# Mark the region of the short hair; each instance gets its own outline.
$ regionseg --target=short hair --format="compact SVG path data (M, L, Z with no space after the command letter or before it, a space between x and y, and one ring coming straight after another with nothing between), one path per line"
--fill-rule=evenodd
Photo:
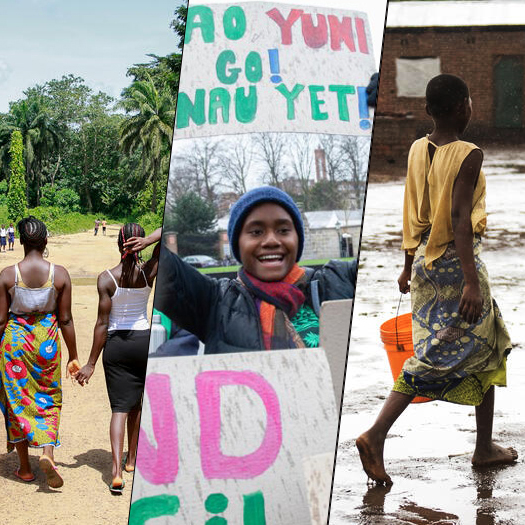
M27 246L39 249L44 248L47 237L47 228L44 223L33 216L29 216L20 220L17 225L18 230L21 243Z
M460 78L454 75L446 74L441 74L431 79L428 83L426 89L426 101L430 115L434 117L444 117L450 115L458 105L470 96L467 84Z

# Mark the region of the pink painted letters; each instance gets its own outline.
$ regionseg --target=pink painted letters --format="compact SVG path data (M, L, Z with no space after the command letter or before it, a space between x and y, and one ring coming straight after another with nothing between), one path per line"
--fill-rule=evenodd
M273 463L277 457L282 443L282 426L279 402L274 389L261 375L250 371L204 371L195 378L200 417L201 439L201 460L203 473L207 479L248 479L253 478L265 472ZM251 388L262 399L267 415L267 424L262 442L258 449L251 453L240 457L224 455L220 449L221 429L220 392L221 388L234 385L241 385Z
M170 376L165 374L152 374L147 377L145 386L151 409L152 425L157 447L151 445L145 432L140 429L137 457L137 467L145 479L154 485L174 483L178 472L178 441L176 417L170 387Z

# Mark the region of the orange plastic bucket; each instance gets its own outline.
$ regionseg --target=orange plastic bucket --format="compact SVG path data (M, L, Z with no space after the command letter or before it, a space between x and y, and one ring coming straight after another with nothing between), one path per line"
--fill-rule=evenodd
M412 317L410 312L390 319L382 324L380 328L381 339L387 354L394 381L396 380L400 373L406 359L414 355L412 336ZM412 402L419 403L431 401L431 399L424 397L415 397Z

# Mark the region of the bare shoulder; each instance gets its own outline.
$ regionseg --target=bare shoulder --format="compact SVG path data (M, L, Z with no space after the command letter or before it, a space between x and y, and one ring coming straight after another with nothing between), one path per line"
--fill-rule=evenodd
M107 270L105 270L98 275L97 280L97 288L99 293L107 293L111 296L115 291L115 284L112 278L109 274Z
M66 285L71 283L70 275L66 268L60 265L54 264L54 281L56 289L61 289Z
M460 170L460 175L462 171L463 172L470 172L479 173L483 160L483 152L480 148L475 148L470 151L463 161Z
M0 285L3 286L10 287L14 285L15 279L15 267L16 266L13 265L6 267L0 271Z

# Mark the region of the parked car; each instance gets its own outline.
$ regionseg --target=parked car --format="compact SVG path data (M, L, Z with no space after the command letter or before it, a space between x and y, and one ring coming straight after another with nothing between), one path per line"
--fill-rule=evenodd
M181 259L195 268L201 268L216 267L220 266L220 262L210 256L202 255L195 255L191 256L186 256Z

